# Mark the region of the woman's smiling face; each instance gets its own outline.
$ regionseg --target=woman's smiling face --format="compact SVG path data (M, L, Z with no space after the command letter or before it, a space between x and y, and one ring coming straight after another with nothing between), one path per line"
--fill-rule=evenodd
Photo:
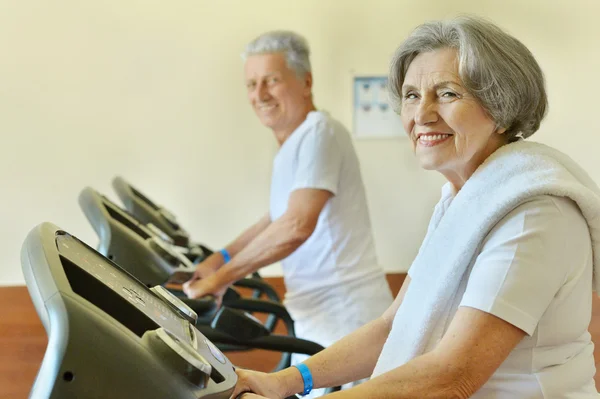
M418 54L409 66L403 83L401 117L404 128L411 140L415 154L424 169L440 171L459 190L467 179L487 157L506 142L502 134L506 129L498 129L495 123L478 101L464 86L458 72L457 51L451 47Z

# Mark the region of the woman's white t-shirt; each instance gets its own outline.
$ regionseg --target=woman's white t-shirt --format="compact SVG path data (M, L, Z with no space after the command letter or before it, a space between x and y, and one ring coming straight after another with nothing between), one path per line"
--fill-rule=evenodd
M518 206L501 220L489 233L481 246L479 254L469 267L459 287L451 316L462 306L478 309L496 316L523 330L527 335L517 346L483 387L472 398L572 398L583 399L600 397L594 384L595 365L593 355L594 347L588 329L591 318L592 294L592 251L590 235L587 224L577 205L569 198L550 196L538 196ZM445 197L436 208L436 212L445 212L453 198L446 189ZM409 274L413 280L428 271L424 267L419 270L410 269Z

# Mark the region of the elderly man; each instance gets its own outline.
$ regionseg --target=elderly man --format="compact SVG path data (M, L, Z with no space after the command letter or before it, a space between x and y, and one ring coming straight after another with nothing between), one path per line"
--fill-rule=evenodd
M228 285L265 266L281 260L286 288L285 304L295 321L297 336L328 346L347 334L377 317L391 304L393 299L383 272L377 261L364 189L357 157L349 134L343 125L324 112L316 110L312 96L312 78L308 46L304 38L292 32L279 31L262 34L248 45L244 54L246 83L249 102L263 125L271 129L280 147L274 159L269 212L223 249L217 252L198 265L194 278L184 285L185 292L191 299L210 294L221 295Z

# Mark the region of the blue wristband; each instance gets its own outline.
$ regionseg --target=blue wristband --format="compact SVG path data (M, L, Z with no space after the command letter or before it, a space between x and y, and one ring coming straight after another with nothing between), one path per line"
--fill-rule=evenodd
M301 374L304 384L304 389L302 393L303 396L308 394L312 391L313 387L313 380L312 375L309 369L305 364L301 363L293 366L299 370Z
M220 250L217 252L221 253L224 259L225 263L228 263L231 259L231 257L227 250L224 248Z

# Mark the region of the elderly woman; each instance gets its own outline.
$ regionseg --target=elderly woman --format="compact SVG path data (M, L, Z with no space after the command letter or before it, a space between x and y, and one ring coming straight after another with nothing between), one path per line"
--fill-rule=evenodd
M531 52L521 43L487 21L464 17L453 20L427 23L417 28L396 52L390 71L390 88L419 163L424 169L440 171L448 181L436 206L424 242L393 305L383 315L300 365L274 374L239 370L240 381L234 395L244 399L281 398L316 387L332 386L371 376L371 380L348 390L329 395L333 398L599 398L594 382L593 344L588 329L591 316L592 289L599 287L592 275L600 263L600 190L578 166L565 155L546 146L524 140L537 131L547 106L543 75Z

